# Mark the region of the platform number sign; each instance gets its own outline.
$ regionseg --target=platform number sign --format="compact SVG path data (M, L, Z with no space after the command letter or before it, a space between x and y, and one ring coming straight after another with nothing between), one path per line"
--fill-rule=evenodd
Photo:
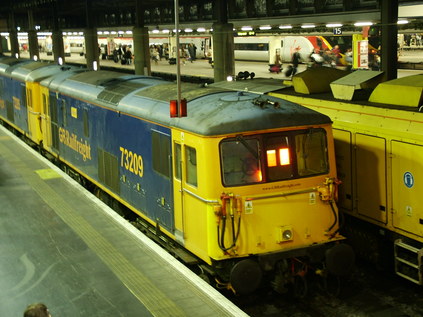
M333 30L333 34L336 35L342 35L342 28L340 27L334 27Z

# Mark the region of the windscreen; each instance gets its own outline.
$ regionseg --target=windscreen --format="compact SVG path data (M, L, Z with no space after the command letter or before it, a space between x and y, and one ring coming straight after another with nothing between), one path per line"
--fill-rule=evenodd
M244 136L240 135L234 138L230 138L223 140L220 144L222 179L224 186L236 186L267 182L272 182L312 176L328 173L329 170L327 154L327 138L325 129L310 129L253 135L251 136Z

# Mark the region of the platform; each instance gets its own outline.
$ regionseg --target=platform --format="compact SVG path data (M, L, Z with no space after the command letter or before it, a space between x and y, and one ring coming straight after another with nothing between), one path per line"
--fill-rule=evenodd
M282 72L278 73L269 72L269 66L267 62L237 61L235 63L235 75L243 71L254 72L256 78L271 78L283 81L292 78L284 74L289 64L286 63L282 65ZM186 76L200 77L213 80L214 76L214 70L208 62L208 60L202 59L198 59L193 62L187 62L180 67L181 75ZM151 64L151 70L153 75L168 74L176 74L177 70L176 65L170 65L168 61L164 59L155 64L153 61ZM417 51L408 51L399 57L399 61L403 63L411 63L415 64L423 61L423 52ZM100 62L100 67L110 67L122 69L129 71L134 72L134 65L121 65L121 63L116 63L112 60L102 60ZM85 65L86 61L85 57L73 52L70 57L65 57L65 62L76 64ZM397 74L398 78L423 73L423 69L413 69L398 69ZM40 53L40 60L52 61L54 56L44 53ZM306 70L307 66L305 63L298 66L298 73ZM29 51L25 51L20 53L22 58L29 58ZM5 53L5 55L10 55L10 53Z
M218 292L159 247L53 165L5 129L0 126L0 311L0 316L21 316L27 305L36 302L43 302L48 306L52 316L70 317L81 316L97 317L138 316L248 316Z

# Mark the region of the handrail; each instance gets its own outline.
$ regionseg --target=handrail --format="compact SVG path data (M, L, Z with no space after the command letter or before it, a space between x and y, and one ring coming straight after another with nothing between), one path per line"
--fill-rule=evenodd
M289 192L277 194L260 196L246 197L245 200L248 201L258 200L272 198L280 197L284 197L294 195L300 194L314 192L319 190L315 187L307 189L290 192Z
M208 203L219 203L219 201L217 200L209 200L197 195L190 191L184 188L183 191L192 196L198 199L203 202Z

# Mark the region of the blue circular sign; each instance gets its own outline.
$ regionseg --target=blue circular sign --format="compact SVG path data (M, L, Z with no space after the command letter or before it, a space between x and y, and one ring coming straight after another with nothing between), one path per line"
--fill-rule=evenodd
M414 186L414 178L411 172L405 172L403 178L404 183L406 187L411 188Z

